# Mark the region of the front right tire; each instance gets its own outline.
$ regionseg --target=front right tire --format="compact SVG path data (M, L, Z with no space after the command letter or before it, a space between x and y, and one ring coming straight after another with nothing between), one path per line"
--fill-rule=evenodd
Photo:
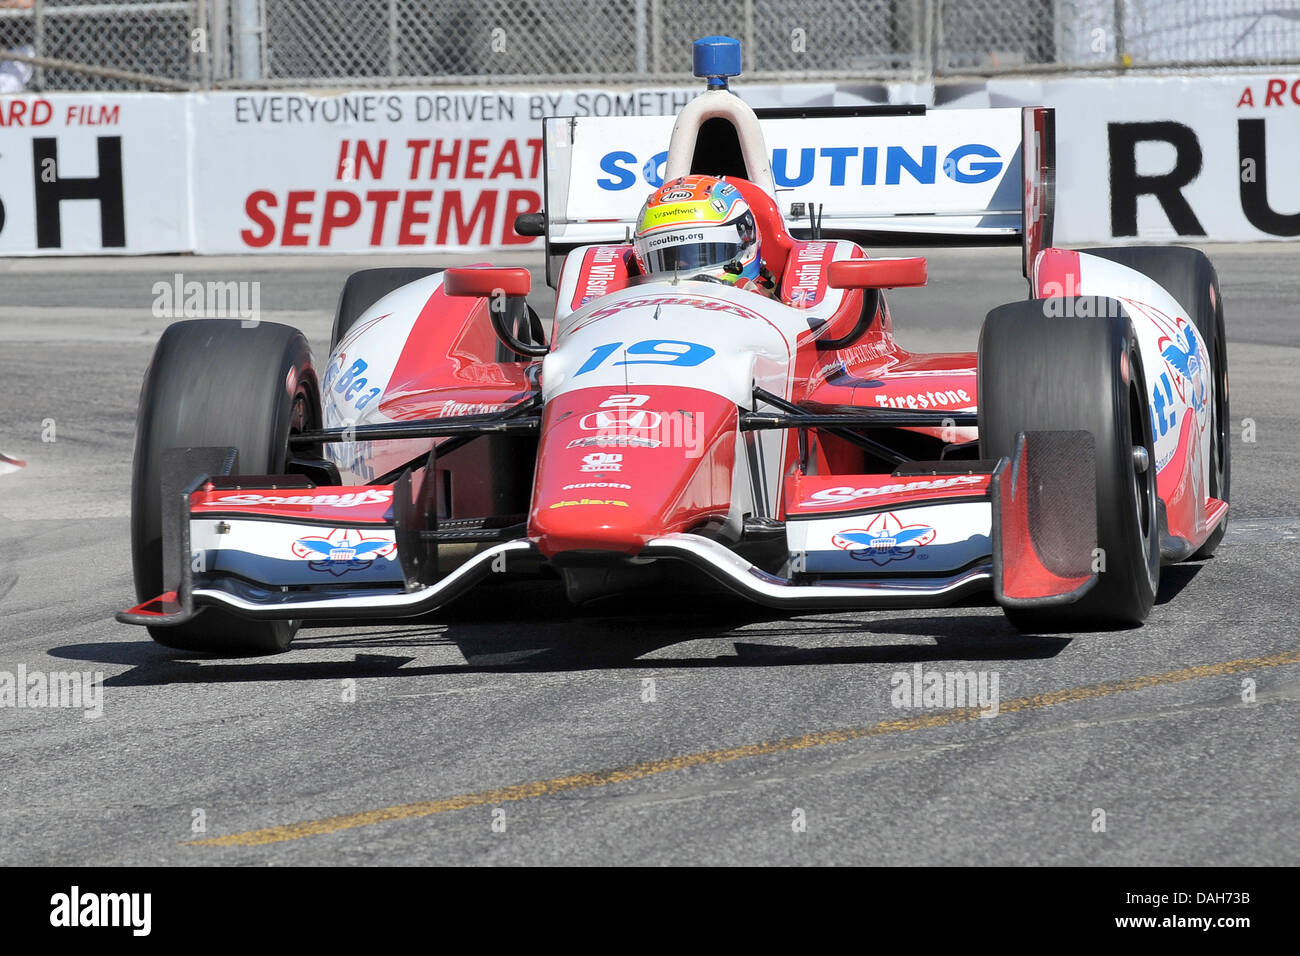
M1139 344L1131 323L1118 301L1096 297L1026 300L1001 306L988 314L981 333L978 362L979 429L982 459L991 460L1012 455L1019 432L1037 430L1084 430L1093 434L1098 546L1105 564L1096 584L1075 603L1031 608L1004 608L1010 621L1021 630L1071 630L1095 627L1123 627L1141 623L1153 607L1160 562L1154 449Z

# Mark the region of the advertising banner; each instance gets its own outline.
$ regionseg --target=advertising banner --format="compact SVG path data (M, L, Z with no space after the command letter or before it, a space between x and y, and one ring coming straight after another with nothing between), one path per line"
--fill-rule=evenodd
M0 255L60 254L64 255L165 253L191 250L189 102L185 96L162 94L51 94L47 96L0 97Z
M218 93L194 98L194 144L203 187L197 198L197 250L203 254L304 251L374 252L524 248L539 241L513 233L515 216L542 208L542 118L558 114L669 115L687 102L694 91L646 90L613 97L607 93L414 92L352 93L330 98L278 93Z
M760 121L780 210L793 222L792 208L817 208L827 230L876 230L973 235L983 232L1015 233L1020 229L1022 115L1019 109L940 110L911 116L764 117ZM575 224L552 229L561 240L599 234L599 223L632 224L648 193L662 184L673 117L655 119L595 118L550 121L547 143L554 157L547 171L552 220Z
M1057 243L1252 241L1291 239L1300 233L1300 74L1262 75L1135 77L1025 81L1000 80L987 83L987 105L1040 104L1056 107L1057 165ZM984 105L964 99L951 105Z
M373 91L324 96L264 91L181 94L28 94L0 97L0 255L465 251L540 247L540 240L513 234L514 216L541 208L545 187L541 120L570 115L601 134L580 140L570 203L589 218L627 219L659 180L673 115L697 92L693 87L622 91ZM1057 244L1280 240L1300 236L1300 74L1221 74L1212 76L1003 79L938 89L822 84L738 87L752 106L817 106L920 99L941 103L918 134L901 118L816 119L772 124L769 146L783 212L795 201L823 204L828 215L991 211L1017 199L986 192L1010 181L1012 132L969 112L940 119L943 110L1042 105L1056 108ZM975 197L969 210L951 204Z
M513 233L515 216L541 209L543 193L542 120L554 116L618 120L630 134L629 147L653 136L656 149L665 149L673 118L698 91L697 86L613 91L594 89L558 91L403 91L357 92L325 97L303 93L247 92L197 94L190 97L196 177L196 249L199 253L452 251L540 247L541 241ZM746 88L746 99L755 106L853 105L885 90L818 84Z

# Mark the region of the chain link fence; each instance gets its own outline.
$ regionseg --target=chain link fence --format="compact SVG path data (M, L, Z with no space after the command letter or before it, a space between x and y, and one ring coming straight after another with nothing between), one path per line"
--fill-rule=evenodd
M691 40L713 32L743 40L747 82L795 79L928 81L948 77L1073 70L1162 69L1300 64L1300 0L0 0L0 91L276 87L318 87L611 83L644 84L689 81Z

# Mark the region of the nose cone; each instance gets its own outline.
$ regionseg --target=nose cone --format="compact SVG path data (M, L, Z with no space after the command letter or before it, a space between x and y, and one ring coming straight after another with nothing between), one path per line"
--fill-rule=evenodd
M554 397L545 410L528 534L547 558L574 551L597 551L636 555L653 537L694 527L711 518L724 518L729 510L737 431L737 410L729 400L696 388L638 385L628 394L607 386L575 390Z
M563 498L550 503L545 514L537 514L533 523L532 533L542 553L549 558L563 552L582 551L604 551L632 555L638 554L654 535L643 516L630 514L631 504L625 499L614 497L615 491L609 491L609 497L583 495Z

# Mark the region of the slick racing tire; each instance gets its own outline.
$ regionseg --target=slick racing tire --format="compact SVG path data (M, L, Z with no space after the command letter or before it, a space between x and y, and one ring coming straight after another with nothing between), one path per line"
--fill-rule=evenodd
M1098 546L1106 562L1093 587L1075 603L1029 608L1003 608L1012 624L1024 631L1052 631L1131 626L1141 623L1151 610L1157 588L1160 562L1153 440L1138 342L1129 319L1116 300L1093 298L1019 301L990 311L981 331L978 360L980 457L990 461L1013 454L1018 432L1036 430L1087 430L1094 438Z
M372 305L389 293L407 284L438 273L443 270L419 267L369 269L355 272L346 281L339 300L330 343L331 352Z
M238 449L237 472L249 475L284 474L290 433L320 427L319 389L308 343L302 333L284 325L262 322L248 328L233 320L208 319L178 322L165 329L144 377L139 406L132 483L131 539L136 596L142 603L163 592L163 564L161 478L164 451L177 447L232 446ZM208 607L184 624L148 628L151 637L162 645L180 650L227 654L267 654L287 650L297 629L298 621L254 621Z
M1214 399L1210 410L1211 452L1209 475L1209 494L1225 502L1229 500L1231 455L1228 369L1222 298L1215 268L1205 254L1195 249L1171 246L1084 249L1080 252L1104 258L1140 272L1165 289L1188 313L1205 344L1211 365ZM1213 554L1226 532L1227 516L1192 556L1192 561L1207 558Z

